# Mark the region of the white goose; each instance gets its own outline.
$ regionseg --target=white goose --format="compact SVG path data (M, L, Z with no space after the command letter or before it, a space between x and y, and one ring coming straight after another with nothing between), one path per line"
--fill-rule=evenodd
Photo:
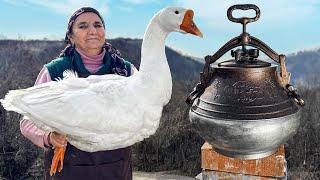
M66 135L68 142L81 150L91 152L121 148L129 146L144 139L155 133L156 129L158 128L163 106L167 104L171 97L172 85L172 81L170 71L165 53L165 40L169 33L175 31L183 33L190 33L202 37L201 33L193 22L193 11L176 7L170 7L162 10L155 14L148 26L144 35L141 51L141 60L140 71L129 77L114 75L89 76L88 78L78 78L70 73L66 73L66 78L57 82L49 82L25 89L17 90L11 90L1 102L5 109L9 111L14 111L29 117L39 127L48 131L55 131Z

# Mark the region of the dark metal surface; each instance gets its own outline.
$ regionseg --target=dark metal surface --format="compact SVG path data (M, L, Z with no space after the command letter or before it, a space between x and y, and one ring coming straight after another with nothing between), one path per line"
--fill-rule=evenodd
M254 22L258 20L260 16L260 10L256 5L252 4L241 4L239 5L234 5L228 8L227 12L227 16L230 21L237 23L246 24L252 22ZM251 10L249 9L255 10L256 14L257 15L253 18L244 17L240 18L236 18L232 16L232 11L237 10Z
M213 65L214 73L210 84L203 93L200 98L196 99L191 109L191 110L202 116L213 118L238 119L238 120L245 119L253 120L256 119L266 119L280 117L292 114L298 111L298 107L293 100L289 98L286 92L280 85L275 66L255 68L222 67L217 65Z
M216 150L224 155L238 158L249 159L261 158L272 154L280 144L282 144L295 134L299 125L300 119L300 108L304 103L293 87L289 83L291 74L286 71L285 62L285 56L277 53L264 43L258 39L249 35L246 31L246 24L257 20L260 16L260 11L257 6L245 4L232 6L228 10L228 17L231 21L243 24L243 31L241 35L230 40L211 56L206 56L203 70L200 74L200 81L188 97L187 103L192 104L189 114L190 120L201 136L212 145L216 148ZM256 10L256 17L252 18L243 17L241 18L233 18L232 11L236 9L246 10L251 9ZM231 52L234 59L216 64L212 64L227 52L239 46L242 47ZM278 73L277 66L257 59L259 55L260 50L277 63L281 65ZM256 48L257 49L246 49L246 45Z
M228 60L230 61L225 61L218 64L219 67L238 67L247 68L245 67L250 68L258 68L271 66L271 64L267 62L262 61L250 62L246 61L239 63L237 63L237 62L233 60Z

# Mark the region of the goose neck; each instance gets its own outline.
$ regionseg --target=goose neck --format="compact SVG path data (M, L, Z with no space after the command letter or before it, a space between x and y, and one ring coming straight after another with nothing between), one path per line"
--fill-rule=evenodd
M159 68L167 64L166 60L165 51L165 40L169 33L164 29L161 26L157 19L153 19L149 24L144 36L141 49L141 61L140 70L141 72L148 71L152 70L153 69L155 65Z

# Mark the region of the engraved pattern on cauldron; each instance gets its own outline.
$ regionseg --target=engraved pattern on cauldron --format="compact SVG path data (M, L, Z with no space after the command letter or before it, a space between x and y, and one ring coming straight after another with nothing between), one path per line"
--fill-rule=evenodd
M277 87L274 82L271 78L269 78L265 80L266 88L265 86L266 90L265 92L268 96L268 98L273 99L275 99L279 97L279 94L275 93L274 89L277 88Z
M227 85L224 89L225 94L226 98L235 98L236 96L236 100L240 103L245 103L243 104L251 103L258 99L263 99L264 97L262 90L262 87L256 85L250 82L244 81L237 81L231 85Z
M256 101L265 101L265 100L277 98L279 95L273 89L277 87L276 86L273 81L269 78L265 80L264 81L264 82L259 84L258 86L256 82L250 82L242 80L237 81L229 84L221 85L222 84L220 79L217 79L213 81L209 88L210 88L209 92L210 92L212 97L214 101L223 99L223 102L237 101L237 103L246 104L253 103Z
M214 80L210 86L211 86L212 97L214 97L213 99L215 100L219 98L220 97L220 93L218 93L218 89L219 90L221 85L221 81L219 80L215 80L215 82Z

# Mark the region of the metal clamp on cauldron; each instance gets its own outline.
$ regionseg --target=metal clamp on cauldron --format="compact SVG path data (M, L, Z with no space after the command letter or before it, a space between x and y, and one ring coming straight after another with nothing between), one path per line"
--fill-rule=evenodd
M223 46L212 56L206 56L203 72L200 73L200 81L196 86L193 92L188 96L187 103L192 104L189 114L190 121L201 136L214 147L217 152L227 156L244 159L254 159L266 157L274 153L278 147L295 134L299 126L300 120L300 107L304 105L304 101L301 99L296 90L290 83L290 73L286 71L285 62L285 55L279 55L264 43L246 32L246 24L257 21L260 16L260 9L255 5L249 4L231 6L227 11L228 19L233 22L243 24L243 31L241 35L232 39ZM251 18L245 17L235 19L232 15L232 11L237 9L244 10L254 9L256 13L255 17ZM281 66L277 72L277 65L257 59L259 55L260 50ZM230 50L233 58L223 62L212 64ZM247 46L255 47L247 50ZM240 46L241 49L231 50Z

